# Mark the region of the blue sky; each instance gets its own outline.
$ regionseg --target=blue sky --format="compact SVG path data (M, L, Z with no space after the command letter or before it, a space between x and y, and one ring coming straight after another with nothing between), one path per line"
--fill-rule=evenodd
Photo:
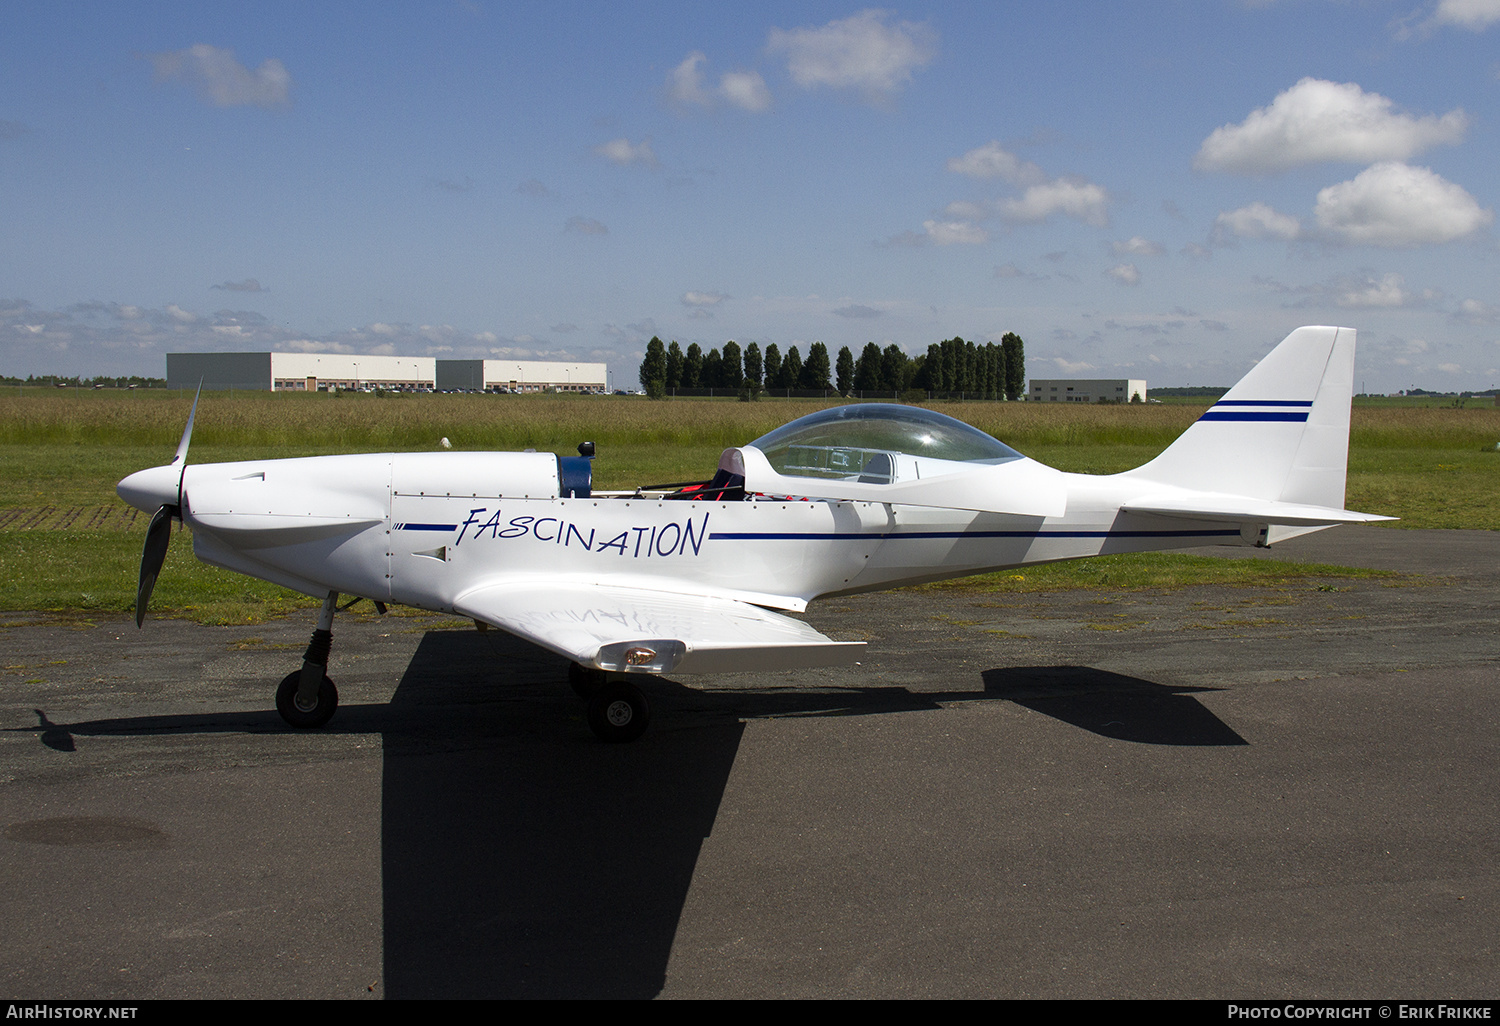
M914 355L954 334L984 342L1013 330L1025 338L1029 376L1144 376L1152 386L1230 383L1296 325L1334 322L1360 329L1357 377L1368 390L1486 388L1500 383L1500 276L1494 208L1500 201L1500 0L994 4L989 2L865 8L846 4L521 4L439 0L399 5L7 3L0 12L0 373L163 374L166 351L278 349L608 361L617 386L631 385L647 339L840 347L895 342Z

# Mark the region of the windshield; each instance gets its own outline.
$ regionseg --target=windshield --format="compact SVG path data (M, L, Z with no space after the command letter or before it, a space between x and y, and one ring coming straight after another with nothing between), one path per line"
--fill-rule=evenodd
M918 407L892 404L852 404L832 408L802 417L749 443L762 452L778 473L793 476L891 481L896 455L951 462L995 464L1021 458L1021 454L983 432L951 417Z

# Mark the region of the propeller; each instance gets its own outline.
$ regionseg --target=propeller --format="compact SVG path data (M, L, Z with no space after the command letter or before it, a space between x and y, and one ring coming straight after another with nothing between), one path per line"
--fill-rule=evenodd
M164 562L170 541L172 519L180 514L180 507L163 505L156 512L149 523L144 544L136 601L136 621L138 628L142 626L151 595Z
M136 601L136 621L138 628L142 627L149 601L162 568L169 547L172 519L182 519L183 488L188 450L202 384L200 380L187 423L172 461L165 470L176 469L175 502L164 502L156 510L148 526L143 549Z

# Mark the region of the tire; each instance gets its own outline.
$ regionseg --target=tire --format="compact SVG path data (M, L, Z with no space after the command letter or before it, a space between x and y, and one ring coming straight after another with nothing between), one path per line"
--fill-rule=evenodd
M276 698L277 711L290 726L300 729L311 729L321 727L333 716L338 704L338 694L335 686L325 673L319 686L316 705L311 709L303 709L296 700L301 674L300 670L288 674L277 687Z
M590 727L600 740L609 743L629 743L640 737L649 725L650 709L644 694L634 685L624 680L602 684L589 699L587 719Z

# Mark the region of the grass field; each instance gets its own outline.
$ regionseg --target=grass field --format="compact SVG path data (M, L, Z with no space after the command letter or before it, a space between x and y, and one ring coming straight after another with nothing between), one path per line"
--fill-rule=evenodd
M389 396L207 393L199 409L190 459L195 462L356 452L433 450L444 436L458 449L542 449L570 455L581 440L596 441L595 486L602 489L709 477L723 448L752 440L789 420L833 403L807 400L648 400L638 397L436 395ZM145 520L132 517L113 492L116 481L133 470L168 462L180 436L192 396L170 391L34 391L0 396L0 610L125 610L131 608ZM1500 409L1472 402L1460 406L1362 400L1354 406L1348 486L1348 507L1403 518L1397 526L1500 529ZM967 421L1044 463L1076 473L1114 473L1137 466L1155 456L1200 414L1206 404L1096 406L938 401L933 408ZM220 623L263 618L306 606L308 600L265 584L203 566L191 557L186 536L178 536L153 606ZM1113 587L1169 586L1214 578L1217 584L1263 579L1268 570L1243 560L1213 571L1185 556L1155 555L1091 560L1026 574L1015 588L1089 587L1114 573ZM1007 587L990 579L970 587Z

